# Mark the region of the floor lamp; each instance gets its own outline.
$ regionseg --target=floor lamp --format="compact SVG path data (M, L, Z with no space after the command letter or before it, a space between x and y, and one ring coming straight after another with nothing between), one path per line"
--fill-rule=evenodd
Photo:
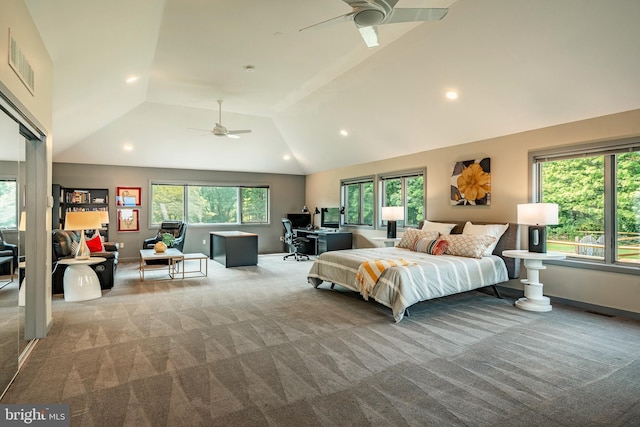
M85 230L89 230L100 229L102 225L100 213L99 211L82 211L78 212L66 212L65 219L64 230L80 231L81 238L75 255L75 259L82 260L90 258L90 251L86 243Z

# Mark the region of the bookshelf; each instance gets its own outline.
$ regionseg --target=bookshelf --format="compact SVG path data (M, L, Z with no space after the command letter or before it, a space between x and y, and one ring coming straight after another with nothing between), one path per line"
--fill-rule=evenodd
M65 218L67 212L88 211L103 211L108 212L109 196L109 189L70 188L54 184L52 191L54 203L52 215L53 228L63 229ZM109 224L104 224L99 233L104 237L104 241L109 241Z

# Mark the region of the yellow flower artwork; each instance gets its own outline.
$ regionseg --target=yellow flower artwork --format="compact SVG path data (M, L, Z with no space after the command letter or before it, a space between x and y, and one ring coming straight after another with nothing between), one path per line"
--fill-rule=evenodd
M451 205L490 205L491 180L490 169L490 158L485 158L481 159L456 162L453 166L451 177Z

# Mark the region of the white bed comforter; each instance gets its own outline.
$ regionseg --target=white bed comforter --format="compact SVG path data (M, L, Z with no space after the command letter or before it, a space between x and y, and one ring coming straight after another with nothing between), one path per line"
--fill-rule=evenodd
M392 309L396 323L403 319L405 309L418 302L488 286L507 281L508 277L506 266L500 257L493 255L477 259L446 255L435 256L394 247L386 248L356 249L326 252L320 255L312 266L308 274L308 281L316 288L324 281L338 284L354 291L358 291L356 274L361 263L368 260L404 259L416 264L407 266L387 268L380 276L375 286L369 293L376 301Z

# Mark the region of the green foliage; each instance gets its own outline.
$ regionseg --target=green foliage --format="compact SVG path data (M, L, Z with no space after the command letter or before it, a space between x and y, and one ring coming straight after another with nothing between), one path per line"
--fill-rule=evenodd
M172 234L168 233L163 233L162 236L162 241L168 248L172 247L175 241L175 237Z
M602 234L604 230L605 216L605 159L603 155L546 162L542 164L542 198L544 202L559 204L559 225L550 228L551 239L573 241L576 237L580 238L586 234ZM617 195L616 199L618 232L640 232L640 152L617 154L615 167L617 178L616 189Z

